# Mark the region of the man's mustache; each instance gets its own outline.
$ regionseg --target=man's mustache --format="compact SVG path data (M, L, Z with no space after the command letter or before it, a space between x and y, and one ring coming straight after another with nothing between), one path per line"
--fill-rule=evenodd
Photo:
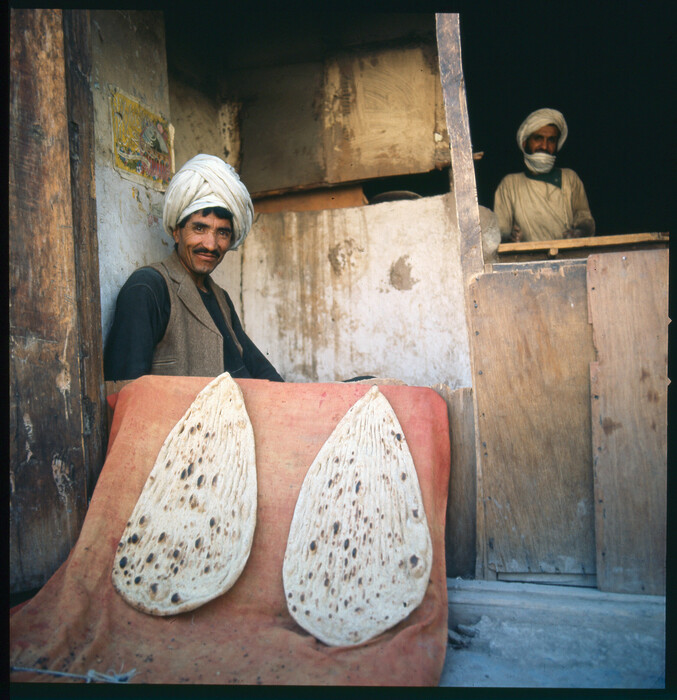
M218 254L214 253L213 251L209 251L203 248L195 248L194 251L195 254L201 254L210 256L216 258L218 257Z

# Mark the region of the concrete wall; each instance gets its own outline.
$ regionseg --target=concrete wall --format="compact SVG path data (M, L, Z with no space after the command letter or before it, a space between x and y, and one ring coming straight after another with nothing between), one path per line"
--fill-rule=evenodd
M459 250L459 237L452 194L409 201L401 201L355 208L311 212L260 214L243 248L242 290L243 318L248 333L287 381L337 381L366 373L399 379L414 385L448 384L452 388L471 385L471 380Z
M116 88L139 100L151 110L166 118L170 118L164 27L162 12L110 11L92 11L91 17L93 62L92 87L95 121L95 167L102 319L104 339L111 324L118 291L131 272L139 265L150 263L166 256L174 243L162 230L162 193L124 178L113 168L112 129L110 110L111 91Z

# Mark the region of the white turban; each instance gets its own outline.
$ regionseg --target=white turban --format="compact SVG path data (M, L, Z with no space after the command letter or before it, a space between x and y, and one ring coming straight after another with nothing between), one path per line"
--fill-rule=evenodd
M163 226L170 236L179 222L191 214L206 208L219 207L227 209L233 216L234 241L229 250L236 249L244 240L252 225L254 212L251 198L247 189L240 179L236 171L219 157L200 153L186 162L172 178L165 194L163 213Z
M523 144L531 134L543 127L554 123L560 133L557 145L557 153L561 149L568 135L568 130L566 122L561 112L553 109L545 108L532 112L523 122L518 129L516 138L518 145L524 156L524 161L527 167L534 172L540 173L549 172L554 165L555 155L541 153L529 154L525 152Z

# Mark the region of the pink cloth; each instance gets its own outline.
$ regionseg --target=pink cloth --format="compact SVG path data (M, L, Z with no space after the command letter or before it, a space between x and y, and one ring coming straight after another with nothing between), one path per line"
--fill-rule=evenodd
M209 378L145 376L124 387L117 397L107 457L76 545L66 561L32 600L10 612L10 665L86 674L91 668L101 673L137 670L131 683L438 685L444 661L447 635L447 597L444 544L444 529L450 458L446 404L432 389L385 385L380 389L392 405L405 433L418 474L433 544L433 561L428 590L421 605L396 627L357 647L327 647L294 623L286 608L282 580L282 564L290 523L302 481L317 452L346 411L370 388L359 384L284 384L251 379L239 380L255 435L258 483L257 524L250 557L240 578L226 594L191 612L171 617L153 617L134 610L116 593L111 583L111 569L118 541L165 438ZM10 680L55 682L61 679L36 673L13 672Z

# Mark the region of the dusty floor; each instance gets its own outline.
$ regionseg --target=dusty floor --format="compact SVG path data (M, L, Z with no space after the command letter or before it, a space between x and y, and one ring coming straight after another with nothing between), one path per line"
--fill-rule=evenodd
M611 594L588 588L448 579L450 639L440 686L481 687L659 689L665 687L665 597Z

